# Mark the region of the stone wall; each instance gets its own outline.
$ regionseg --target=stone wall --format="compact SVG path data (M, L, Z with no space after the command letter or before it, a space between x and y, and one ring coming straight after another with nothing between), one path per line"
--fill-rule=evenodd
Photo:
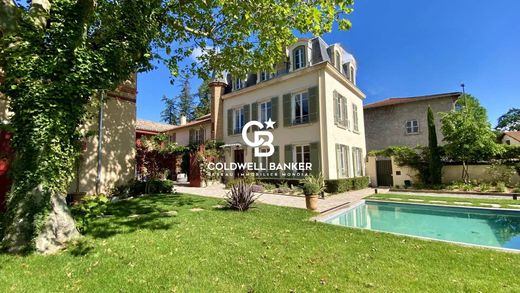
M418 145L428 145L427 111L429 105L431 106L434 113L438 139L439 144L442 144L442 139L440 117L439 112L446 112L453 109L453 101L452 97L446 97L400 104L392 106L387 106L365 109L364 112L367 151L377 150L381 150L391 146L405 146L414 147ZM419 134L407 134L405 125L407 120L417 120L419 123Z

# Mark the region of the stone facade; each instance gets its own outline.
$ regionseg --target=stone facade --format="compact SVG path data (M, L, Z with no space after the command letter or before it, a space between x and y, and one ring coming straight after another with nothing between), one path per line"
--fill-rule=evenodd
M414 147L418 145L428 145L427 109L429 105L434 113L438 140L439 144L443 144L443 137L441 131L441 125L439 112L448 112L454 109L455 102L461 93L449 93L437 95L407 98L394 98L371 104L365 106L364 111L367 149L368 151L385 149L390 146L405 146ZM417 132L411 133L407 133L407 121L417 121L418 130Z

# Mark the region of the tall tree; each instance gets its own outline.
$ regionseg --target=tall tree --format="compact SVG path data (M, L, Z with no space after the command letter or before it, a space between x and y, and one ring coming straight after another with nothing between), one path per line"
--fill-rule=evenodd
M465 95L458 99L456 103L456 110L451 112L442 113L442 132L446 143L444 147L446 154L450 159L460 161L463 165L461 178L466 184L470 180L467 163L482 160L486 160L501 152L503 148L495 142L495 136L488 121L486 111L480 104L476 98L470 95Z
M428 127L429 159L429 178L430 184L440 184L442 180L442 164L440 152L440 149L438 145L436 130L434 114L430 106L428 107L427 114Z
M191 93L190 80L190 75L185 75L182 80L181 92L177 98L179 110L179 115L186 117L188 121L192 120L194 115L194 109L193 94Z
M195 108L195 113L194 118L198 118L205 115L210 113L211 102L210 99L210 93L208 83L209 85L209 79L204 79L201 85L199 86L198 91L196 95L197 96L199 101L198 102L197 106Z
M40 251L49 251L48 245L61 246L76 235L73 222L63 199L70 181L75 159L79 149L79 128L84 122L87 106L102 89L113 89L133 73L152 69L152 59L160 59L166 63L173 75L177 75L181 62L197 48L205 52L188 68L200 76L206 76L212 72L228 72L238 74L268 68L283 57L285 48L295 41L292 31L309 32L317 36L331 30L334 22L338 21L340 29L350 29L350 22L344 17L352 11L352 0L227 1L133 0L38 0L30 1L2 0L0 4L0 66L4 71L4 80L0 87L0 91L10 97L10 110L14 113L10 122L14 130L13 145L16 155L12 176L14 184L10 193L1 233L3 247L13 252L25 251L35 247ZM158 53L164 50L167 56Z
M496 129L503 131L520 131L520 108L512 108L508 110L508 112L499 117Z
M164 95L163 96L161 100L164 104L164 108L161 112L161 120L167 123L172 125L176 125L178 123L179 111L176 99L167 97L168 96Z

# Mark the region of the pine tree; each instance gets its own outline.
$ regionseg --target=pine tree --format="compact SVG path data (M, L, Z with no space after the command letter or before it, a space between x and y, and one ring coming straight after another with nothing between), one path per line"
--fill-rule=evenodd
M209 93L210 95L208 83L209 85L209 79L205 79L201 85L199 86L197 96L199 100L198 104L195 109L194 114L194 118L198 118L205 115L210 113L210 108L211 104L209 95Z
M440 150L438 146L435 123L434 118L434 114L431 108L432 107L428 107L427 116L428 127L428 131L429 137L428 136L429 148L429 183L434 185L437 184L441 184L442 168L442 164L441 159Z
M164 94L161 100L164 102L165 106L161 113L161 120L169 124L174 125L178 123L179 113L178 105L177 101L173 98L170 98L165 95Z
M189 81L190 76L186 74L183 78L182 83L182 87L180 95L177 97L179 105L179 116L183 116L182 115L186 116L188 122L194 118L194 110L193 95L191 94L190 79Z

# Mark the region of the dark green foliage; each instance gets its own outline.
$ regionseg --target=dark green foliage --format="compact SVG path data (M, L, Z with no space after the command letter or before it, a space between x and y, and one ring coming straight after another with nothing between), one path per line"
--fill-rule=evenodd
M209 95L210 95L208 84L209 83L209 79L204 79L201 85L199 86L197 94L198 100L199 100L197 105L194 110L194 117L195 119L210 113L210 109L211 103Z
M357 190L367 188L369 183L369 177L355 177L353 178L349 178L333 180L325 180L325 192L333 194L346 192L352 190Z
M190 80L190 75L185 75L182 80L181 93L176 97L178 105L178 111L179 117L183 115L187 117L187 121L191 121L194 117L194 109L193 94L191 93Z
M228 208L240 211L245 211L249 210L252 206L256 199L256 198L253 192L252 185L248 183L243 180L237 180L231 187L230 191L226 195L226 202Z
M428 126L429 160L429 182L427 183L434 185L441 184L442 170L442 165L440 151L437 140L437 136L436 131L434 114L430 106L428 108L427 116Z
M496 156L496 159L499 159L509 161L520 160L520 146L516 145L503 145L504 149L504 152Z
M418 180L423 184L428 184L430 178L429 149L428 147L418 146L414 148L409 147L405 146L392 146L380 151L374 151L370 152L371 155L375 155L389 157L393 157L396 163L401 166L405 165L413 168L418 171Z
M78 229L82 234L88 231L89 223L94 219L103 215L107 209L107 205L109 201L105 195L101 194L99 195L93 195L84 197L81 202L74 206L71 211L74 218Z
M323 176L321 173L315 176L313 175L306 176L303 180L303 191L305 195L322 195L322 194L325 189L325 181Z
M163 95L162 99L161 99L164 104L164 108L161 112L161 120L169 124L174 125L178 124L179 114L178 104L176 100L174 98L170 98L165 95Z
M170 180L165 179L165 180L154 179L147 182L146 191L147 194L168 194L174 192L174 181Z
M503 146L496 144L496 136L492 130L487 118L486 109L480 105L479 101L474 97L470 95L465 95L458 99L456 111L442 113L442 132L446 143L443 148L448 156L454 160L462 162L463 166L461 179L466 183L470 181L467 163L488 160L503 152Z
M116 197L122 199L130 197L138 196L144 194L146 189L146 182L136 180L132 180L128 182L128 183L115 186L111 191L109 196Z
M498 129L502 131L520 131L520 108L511 108L508 112L498 118L498 121L496 129Z

